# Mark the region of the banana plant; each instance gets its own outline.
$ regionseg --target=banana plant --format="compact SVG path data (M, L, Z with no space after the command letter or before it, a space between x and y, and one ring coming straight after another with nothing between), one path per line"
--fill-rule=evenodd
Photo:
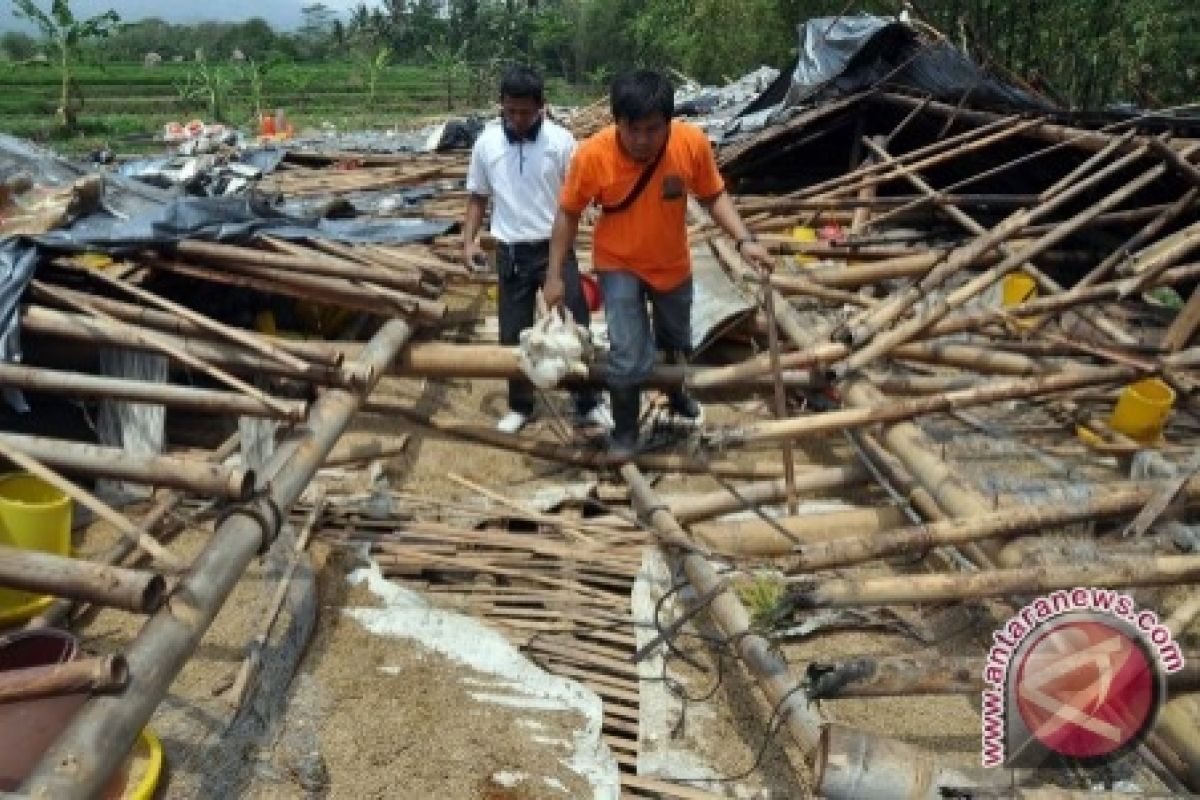
M101 14L83 19L77 18L70 8L69 0L53 0L49 13L43 10L31 0L14 0L14 16L28 20L37 26L58 57L61 81L60 103L58 113L61 124L69 133L77 129L77 111L72 105L72 88L76 85L73 79L72 70L80 45L89 40L107 38L121 21L116 11L111 9Z

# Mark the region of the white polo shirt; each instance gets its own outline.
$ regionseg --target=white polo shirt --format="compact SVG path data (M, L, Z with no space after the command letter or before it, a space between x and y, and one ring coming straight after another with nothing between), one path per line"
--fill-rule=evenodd
M468 192L492 198L490 232L501 242L509 244L549 240L558 206L559 193L576 146L574 138L569 131L548 119L543 119L535 141L510 142L499 121L491 122L478 137L473 148L466 183Z

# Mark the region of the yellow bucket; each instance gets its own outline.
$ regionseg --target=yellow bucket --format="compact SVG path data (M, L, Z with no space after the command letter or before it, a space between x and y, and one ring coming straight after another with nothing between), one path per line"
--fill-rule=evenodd
M1002 283L1002 306L1008 308L1022 304L1037 297L1037 283L1033 278L1022 272L1014 272L1005 276Z
M818 237L816 229L805 226L794 226L791 232L792 238L799 242L810 243L814 243L818 242ZM807 255L798 254L794 256L796 264L800 265L812 263L816 261L815 257Z
M1111 427L1142 444L1156 444L1161 442L1163 429L1175 401L1175 391L1159 378L1147 378L1125 387L1118 399L1109 422Z
M69 555L72 512L71 502L68 497L40 479L25 473L11 473L0 476L0 543L10 546L62 555ZM52 598L14 590L0 588L0 627L22 622L35 615L51 602Z

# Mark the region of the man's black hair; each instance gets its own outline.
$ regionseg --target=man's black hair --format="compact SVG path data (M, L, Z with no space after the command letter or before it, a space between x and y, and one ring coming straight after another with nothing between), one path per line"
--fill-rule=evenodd
M517 99L532 99L540 104L544 103L544 82L541 76L531 67L523 65L517 65L509 68L503 76L500 85L500 99L507 97Z
M659 113L668 121L672 118L674 110L674 88L666 75L655 70L641 69L641 70L622 72L611 83L610 97L611 109L614 120L618 121L635 122Z

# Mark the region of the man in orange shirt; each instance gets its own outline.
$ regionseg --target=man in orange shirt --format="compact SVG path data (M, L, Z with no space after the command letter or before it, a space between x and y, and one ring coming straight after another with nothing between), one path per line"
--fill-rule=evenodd
M619 458L628 458L636 449L642 384L655 362L657 349L663 349L668 363L683 363L692 351L690 318L693 292L686 219L687 197L694 194L716 223L737 242L738 252L751 263L767 271L773 268L773 259L744 224L726 190L707 137L699 128L673 118L673 88L667 76L655 71L641 70L616 77L609 98L615 123L579 146L560 194L558 211L553 228L544 297L550 307L563 302L563 263L577 236L580 215L593 202L602 210L593 235L593 263L602 287L610 345L607 377L614 425L610 452ZM685 418L699 421L701 409L680 385L668 394L672 411ZM646 303L654 309L652 322Z

